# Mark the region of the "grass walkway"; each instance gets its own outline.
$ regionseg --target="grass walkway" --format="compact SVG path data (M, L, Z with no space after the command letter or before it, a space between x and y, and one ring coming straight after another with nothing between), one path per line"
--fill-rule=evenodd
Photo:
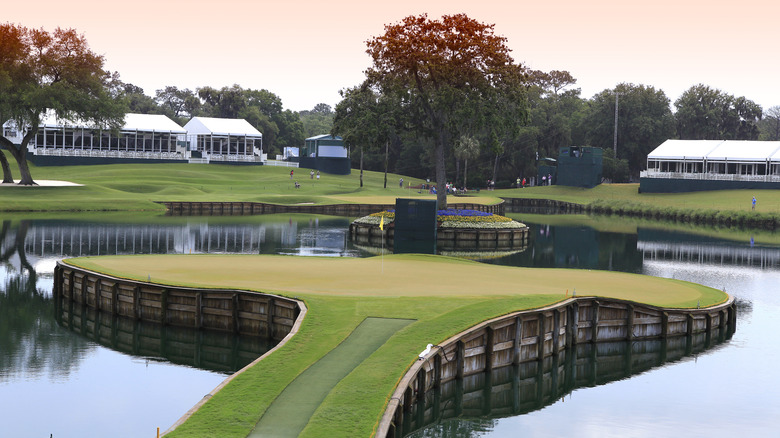
M298 333L278 350L239 375L212 397L188 420L166 437L247 437L282 392L308 369L341 344L365 319L372 317L415 320L398 331L333 386L300 432L300 437L371 436L398 381L428 343L436 344L485 320L515 311L551 305L562 300L576 287L577 296L604 296L630 300L666 307L695 307L699 302L705 307L723 302L728 297L723 292L692 283L626 273L562 269L539 269L498 266L439 256L397 255L364 259L251 255L146 255L74 258L67 262L91 270L133 279L173 285L251 290L275 293L304 300L309 310Z
M292 438L299 436L311 417L330 391L347 375L398 331L409 324L413 320L378 318L366 318L344 341L300 375L274 400L249 436L255 438L261 437Z

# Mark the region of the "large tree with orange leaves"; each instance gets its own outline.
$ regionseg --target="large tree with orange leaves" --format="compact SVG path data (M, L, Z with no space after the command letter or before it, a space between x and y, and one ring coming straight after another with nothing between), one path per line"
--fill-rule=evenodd
M12 121L24 134L21 144L16 144L4 136L0 136L0 147L8 150L15 159L19 167L22 185L34 185L26 159L27 146L37 133L46 110L53 111L59 119L76 119L104 128L116 128L122 125L126 105L111 92L111 85L118 83L117 78L103 69L104 58L91 51L84 36L71 29L57 28L51 33L41 29L30 29L14 24L0 24L0 122ZM4 155L0 154L5 182L11 179L10 172Z
M525 101L524 97L525 67L514 63L504 37L495 34L493 26L475 21L464 14L446 15L440 20L431 20L425 14L418 16L409 16L399 23L385 26L385 34L367 41L368 52L374 63L366 72L369 82L376 83L383 92L399 94L414 129L418 134L430 138L435 146L434 155L436 181L441 188L446 181L446 158L451 149L452 141L464 135L482 134L486 138L500 138L499 134L524 122L525 116ZM440 208L447 208L446 191L438 190L437 200Z

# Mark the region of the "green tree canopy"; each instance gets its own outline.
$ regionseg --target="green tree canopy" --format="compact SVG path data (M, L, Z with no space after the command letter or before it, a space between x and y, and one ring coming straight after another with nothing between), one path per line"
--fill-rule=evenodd
M719 90L702 84L698 84L685 91L674 104L677 110L675 117L679 139L746 140L757 140L759 135L758 123L762 117L762 108L754 102L743 97L735 97Z
M328 104L318 103L311 111L305 110L298 113L304 129L304 134L306 138L331 132L335 115L335 113Z
M12 120L24 134L21 144L17 145L4 136L0 136L0 146L8 150L15 159L19 167L22 185L34 185L26 159L27 146L37 133L43 117L47 110L52 111L58 118L75 119L104 128L119 128L123 123L126 107L123 100L112 91L111 85L116 83L116 77L103 69L104 59L90 50L84 36L71 29L58 28L50 33L42 29L29 29L13 24L0 24L0 121ZM4 179L11 177L6 172L8 165L3 166Z
M584 123L587 129L586 138L587 144L604 149L613 148L615 123L615 94L618 93L617 159L626 159L631 173L636 174L645 167L647 154L664 141L674 136L674 120L670 108L670 101L664 92L651 86L624 83L618 85L612 90L605 90L593 97Z

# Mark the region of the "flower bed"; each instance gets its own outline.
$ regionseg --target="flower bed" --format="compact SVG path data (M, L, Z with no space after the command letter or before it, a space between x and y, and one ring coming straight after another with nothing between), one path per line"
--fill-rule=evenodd
M475 210L467 210L448 209L437 211L437 220L439 228L480 229L514 229L525 228L525 225L510 218L503 216ZM381 221L384 226L388 226L394 222L395 216L395 210L386 210L356 219L353 223L365 225L379 225Z

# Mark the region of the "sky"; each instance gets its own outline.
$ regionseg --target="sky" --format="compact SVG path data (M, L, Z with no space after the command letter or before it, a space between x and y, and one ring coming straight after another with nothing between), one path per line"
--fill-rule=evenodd
M340 99L339 90L360 84L371 61L366 52L366 40L383 34L385 25L397 23L407 16L425 13L433 20L445 14L463 13L483 23L494 24L496 34L506 37L514 59L534 70L569 70L586 98L624 82L651 86L664 91L672 102L693 85L704 84L735 96L744 96L765 108L780 105L780 55L778 49L780 3L775 0L730 1L718 0L560 0L549 2L522 0L397 0L383 3L363 0L141 0L114 2L91 0L38 0L33 3L6 1L0 9L0 21L53 31L56 27L73 28L84 34L92 50L105 58L105 69L119 72L121 80L142 87L148 96L169 85L192 89L204 86L220 88L237 84L245 88L269 90L281 98L285 110L311 110L318 102L334 106Z

